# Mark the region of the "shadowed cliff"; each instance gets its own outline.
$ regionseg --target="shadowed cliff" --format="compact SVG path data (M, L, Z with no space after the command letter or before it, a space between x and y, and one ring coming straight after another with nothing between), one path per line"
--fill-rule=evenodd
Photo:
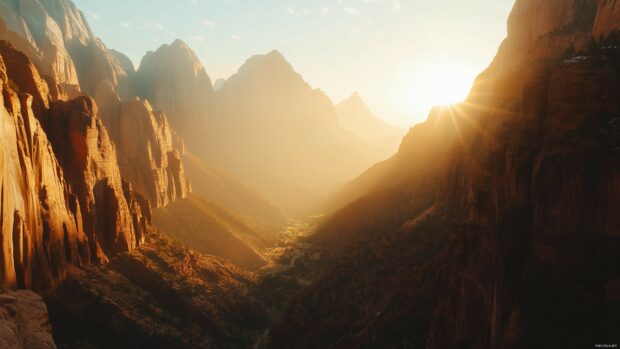
M547 347L584 347L618 341L618 258L620 223L615 213L620 207L619 99L620 90L616 26L603 27L603 19L613 15L613 7L609 1L536 1L518 0L510 17L507 37L490 67L479 76L466 103L433 110L427 121L411 129L394 158L377 165L350 184L344 195L335 199L345 206L326 220L312 240L327 253L324 276L293 299L287 314L273 334L273 348L335 347L520 348Z

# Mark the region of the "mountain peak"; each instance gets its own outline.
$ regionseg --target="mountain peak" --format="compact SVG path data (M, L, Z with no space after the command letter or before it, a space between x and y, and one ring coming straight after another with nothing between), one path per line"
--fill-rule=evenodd
M169 45L170 47L186 49L189 49L189 46L182 40L178 38L177 38Z
M285 60L285 59L281 52L280 52L276 49L274 49L268 53L267 56L268 57Z
M270 81L286 79L291 79L295 80L300 84L305 84L302 77L297 73L295 71L293 67L280 52L276 50L273 50L266 54L255 55L249 58L239 69L233 80L237 79L241 76L263 76L264 79L268 76Z
M292 67L282 53L275 49L263 56L265 59L265 61L278 66L291 66L291 70L293 68Z
M346 101L348 101L352 103L361 104L365 104L365 102L357 91L354 91Z

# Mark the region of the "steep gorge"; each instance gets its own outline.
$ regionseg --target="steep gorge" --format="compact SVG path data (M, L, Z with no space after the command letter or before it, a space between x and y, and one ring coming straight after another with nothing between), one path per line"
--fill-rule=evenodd
M173 144L173 136L164 115L153 112L145 101L130 100L129 75L117 54L108 50L92 34L82 15L69 0L46 2L2 2L0 36L11 41L0 43L2 62L4 136L2 228L2 279L8 286L46 290L64 278L70 265L84 266L90 263L106 263L111 256L136 248L151 228L151 206L157 207L189 195L189 185L185 177L180 152ZM98 99L99 104L79 91L86 91ZM146 137L132 137L137 131ZM129 100L122 101L118 94Z
M619 70L620 57L613 25L603 27L601 18L609 16L613 6L607 1L536 1L518 0L510 17L507 37L490 67L479 76L468 99L462 104L433 111L426 122L413 128L404 140L397 155L360 176L335 202L333 207L346 206L327 219L313 240L326 251L327 266L319 280L297 295L273 336L273 348L333 347L524 348L547 347L585 347L600 343L617 343L618 277L620 186Z

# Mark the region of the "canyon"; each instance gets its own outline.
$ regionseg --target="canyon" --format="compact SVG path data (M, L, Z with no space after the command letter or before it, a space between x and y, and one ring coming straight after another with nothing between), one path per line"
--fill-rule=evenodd
M507 35L490 66L478 76L465 102L433 108L427 119L407 132L379 121L357 93L336 106L323 91L311 87L278 50L249 58L232 77L214 84L194 51L180 39L145 54L137 69L123 53L109 49L92 32L84 16L70 0L0 0L0 286L0 345L28 348L154 347L177 348L494 348L583 347L619 342L620 269L620 19L616 0L517 0L508 19Z

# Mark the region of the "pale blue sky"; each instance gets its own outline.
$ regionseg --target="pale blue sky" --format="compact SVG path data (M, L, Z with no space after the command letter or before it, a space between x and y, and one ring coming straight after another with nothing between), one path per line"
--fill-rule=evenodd
M144 53L179 38L188 43L196 52L213 80L230 76L250 56L278 49L312 86L323 90L337 103L357 89L379 117L394 124L409 126L426 118L427 110L435 103L451 102L458 96L464 96L474 76L489 64L506 32L506 19L515 0L137 0L73 0L86 15L93 30L108 46L127 54L137 66Z

